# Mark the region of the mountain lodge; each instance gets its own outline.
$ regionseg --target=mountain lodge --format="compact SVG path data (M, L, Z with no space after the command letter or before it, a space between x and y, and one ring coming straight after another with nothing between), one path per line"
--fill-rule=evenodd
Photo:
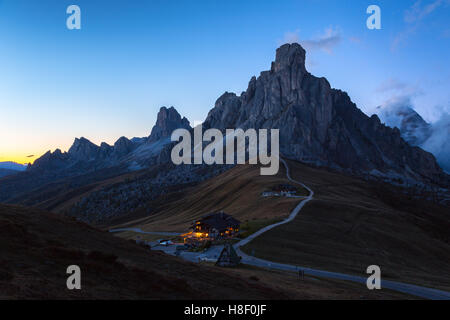
M188 240L201 241L207 240L212 241L220 239L231 238L239 232L240 225L240 221L227 214L223 212L217 212L215 213L211 213L204 216L199 220L194 221L193 225L190 227L191 231L183 235L185 242Z

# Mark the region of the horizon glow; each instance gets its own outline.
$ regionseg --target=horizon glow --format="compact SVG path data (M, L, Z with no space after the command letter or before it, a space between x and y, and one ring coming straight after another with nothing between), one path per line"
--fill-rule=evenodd
M148 136L161 106L173 106L192 123L203 121L219 96L226 91L239 93L245 90L251 77L269 69L277 47L286 42L298 41L307 49L307 70L319 77L326 77L333 87L346 91L361 110L370 116L376 107L394 98L404 97L427 122L436 122L450 111L450 67L447 61L450 47L450 29L447 21L450 9L450 0L404 1L376 1L381 10L382 30L368 30L366 26L366 9L372 3L365 1L314 0L254 1L142 1L130 3L126 1L50 0L44 1L0 0L0 162L30 163L49 150L68 150L76 137L84 137L98 145L102 142L112 144L123 135L129 138ZM82 30L67 30L67 7L73 3L81 8Z

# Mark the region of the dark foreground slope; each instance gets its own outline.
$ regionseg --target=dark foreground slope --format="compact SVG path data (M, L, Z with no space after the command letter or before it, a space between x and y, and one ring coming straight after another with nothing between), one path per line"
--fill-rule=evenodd
M349 283L337 280L330 280L307 277L299 282L296 274L275 272L243 266L233 269L193 264L143 247L92 228L87 225L46 212L20 207L0 205L0 299L410 299L410 296L390 291L376 292L367 290L364 285ZM66 267L73 264L80 265L82 288L79 292L66 290Z
M81 223L35 209L0 205L0 299L23 298L27 299L36 298L45 299L64 298L126 299L149 298L174 299L250 299L288 298L288 294L265 285L249 281L238 276L226 273L222 269L192 264L164 254L150 251L131 242L114 237L108 233L99 231ZM73 264L79 265L82 273L82 290L69 291L66 287L66 268Z

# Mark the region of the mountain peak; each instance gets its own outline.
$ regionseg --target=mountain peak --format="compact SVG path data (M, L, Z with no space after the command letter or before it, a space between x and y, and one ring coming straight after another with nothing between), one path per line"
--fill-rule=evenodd
M361 111L344 91L332 89L327 79L316 77L305 70L306 51L297 43L283 45L277 49L275 59L269 72L263 71L258 78L253 77L250 81L247 91L238 96L227 92L219 98L203 124L203 128L215 128L222 130L229 128L279 129L280 151L285 157L320 166L326 166L353 173L357 175L369 173L389 179L401 176L414 181L434 182L440 185L448 185L449 179L438 165L432 155L418 148L413 148L401 138L400 131L382 125L377 115L370 118Z
M169 108L162 106L157 116L157 120L155 125L152 130L151 134L149 137L150 142L156 141L162 138L169 137L173 131L179 128L191 129L190 124L186 117L181 118L181 116L173 106Z
M285 44L280 47L276 50L276 56L275 60L272 64L272 68L271 69L274 73L290 67L295 66L299 67L306 72L305 66L306 52L300 44L296 43L290 44Z
M83 137L79 138L75 138L75 140L73 144L69 150L68 153L72 158L79 160L88 160L94 157L98 152L100 148L96 145L87 139Z

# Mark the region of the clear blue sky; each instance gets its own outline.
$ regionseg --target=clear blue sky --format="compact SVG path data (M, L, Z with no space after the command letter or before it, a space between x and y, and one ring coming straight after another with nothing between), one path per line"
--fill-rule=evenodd
M191 121L204 119L218 97L225 91L243 92L252 76L270 68L277 47L287 41L300 41L307 49L307 67L314 75L327 77L333 87L347 91L362 110L369 114L377 106L393 99L406 99L427 121L436 121L442 113L450 111L450 69L448 61L450 44L450 0L394 1L317 0L273 1L255 0L135 1L63 0L48 1L18 0L0 0L0 161L14 160L22 162L58 147L66 151L75 137L84 136L97 144L103 141L112 143L122 135L129 137L149 135L160 106L173 106ZM366 26L366 9L372 3L381 7L382 30L368 30ZM81 9L82 30L66 29L66 7L76 3Z

